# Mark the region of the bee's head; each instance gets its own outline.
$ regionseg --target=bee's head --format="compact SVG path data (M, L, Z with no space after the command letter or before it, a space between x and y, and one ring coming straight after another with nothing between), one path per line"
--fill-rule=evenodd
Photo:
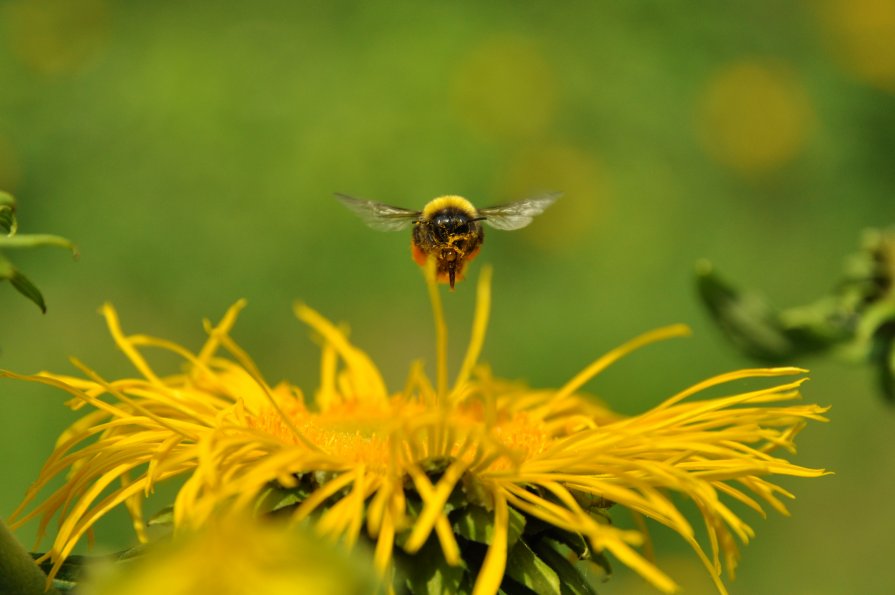
M472 217L463 211L450 209L438 213L432 218L431 222L435 235L442 241L448 241L452 236L472 233L475 228L475 222L483 219L483 217Z

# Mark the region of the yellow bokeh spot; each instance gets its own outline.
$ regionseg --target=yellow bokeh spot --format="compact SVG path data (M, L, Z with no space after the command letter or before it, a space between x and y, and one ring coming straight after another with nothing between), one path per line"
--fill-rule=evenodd
M836 56L847 70L861 80L891 93L895 93L895 0L827 0L821 7L821 17L830 36L829 40Z
M5 6L0 14L5 18L8 43L24 64L36 71L46 74L54 74L77 71L93 56L105 40L108 21L108 9L104 0L18 0Z
M798 155L805 145L814 118L812 105L804 89L788 69L755 61L745 61L730 65L708 82L698 112L698 125L706 149L713 158L738 172L749 175L766 173L785 165Z
M579 149L565 145L547 145L530 150L518 156L505 171L494 195L516 199L542 191L562 191L564 196L539 217L530 229L526 229L519 237L525 237L544 249L561 251L577 245L589 236L605 214L609 201L605 175L599 161L593 156Z
M513 140L534 136L544 131L553 119L556 104L555 77L552 69L534 43L523 38L511 37L491 40L474 49L460 66L453 83L453 102L459 117L469 128L485 137L502 140Z

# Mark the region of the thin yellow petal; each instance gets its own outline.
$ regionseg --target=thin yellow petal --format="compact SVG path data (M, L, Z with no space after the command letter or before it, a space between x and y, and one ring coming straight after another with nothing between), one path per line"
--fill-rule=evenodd
M408 470L423 501L424 506L418 517L405 545L405 549L410 553L417 551L423 545L438 521L444 517L444 507L450 495L465 469L466 463L460 460L456 460L447 468L436 486L432 485L428 477L417 468L412 467Z
M686 325L676 324L645 333L600 357L574 377L556 392L555 399L560 400L576 392L595 376L612 364L628 354L646 345L659 341L672 338L687 336L692 332Z
M436 266L435 259L431 257L427 260L424 270L424 274L433 314L436 338L436 380L437 394L439 401L445 400L447 395L447 328L438 284L436 278Z
M352 377L355 383L353 397L365 399L376 402L381 402L388 396L385 384L378 370L368 356L351 345L340 330L314 310L303 304L295 304L294 310L297 317L318 332L337 352L352 371Z
M208 338L206 342L200 350L197 357L201 362L208 362L212 356L216 353L220 345L219 338L228 334L235 324L239 314L247 305L246 299L240 299L229 308L218 325L208 334Z
M475 311L469 345L453 388L452 392L455 396L467 382L481 352L484 342L489 318L491 303L491 282L493 267L487 265L482 268L478 278Z
M490 595L497 592L503 579L507 558L509 519L508 505L503 493L498 490L494 493L494 525L492 541L488 548L481 568L473 589L473 595Z

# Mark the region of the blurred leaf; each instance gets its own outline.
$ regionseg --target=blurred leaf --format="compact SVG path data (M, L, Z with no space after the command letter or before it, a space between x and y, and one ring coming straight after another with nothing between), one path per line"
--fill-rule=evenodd
M82 592L81 584L97 574L107 570L112 563L127 563L144 555L158 545L157 541L146 544L140 544L120 552L109 554L85 555L70 555L66 557L52 581L52 586L60 592ZM48 559L38 565L45 574L49 573L53 566L53 562ZM36 560L46 554L40 553L31 553L32 558Z
M562 594L559 577L556 571L530 548L524 540L520 540L509 552L507 562L506 575L540 595Z
M581 491L573 490L571 493L575 500L585 509L589 512L599 512L603 513L614 505L614 502L608 500L604 497Z
M173 526L174 515L173 506L168 505L160 510L147 520L147 526Z
M717 324L736 348L744 352L748 356L767 361L781 361L791 356L795 348L787 338L776 311L758 294L744 294L725 282L716 274L708 261L703 261L697 265L697 288L700 297Z
M256 514L263 514L275 512L302 502L311 493L308 489L300 486L295 488L287 488L277 485L270 485L256 498L255 511Z
M486 544L491 544L494 526L493 514L480 507L471 505L451 513L451 523L455 533L471 541ZM509 506L508 547L512 547L519 538L525 527L526 523L525 516Z
M590 559L592 555L592 551L586 539L581 534L569 531L565 531L553 526L545 532L551 541L557 542L568 548L580 559Z
M105 562L113 558L113 556L96 556L70 555L65 560L60 567L52 582L52 586L56 589L62 592L66 592L73 591L84 577L88 571L88 567L99 560ZM49 560L45 560L38 565L46 573L48 574L54 564ZM38 553L31 553L32 556L35 560L45 554Z
M445 593L460 593L467 570L464 566L450 566L446 561L438 541L433 535L419 551L410 556L399 555L405 572L405 581L410 593L438 595Z
M541 539L533 547L535 553L556 572L560 581L562 594L581 595L595 595L596 592L581 574L575 564L559 551L563 546L557 542L546 539Z
M465 473L461 479L461 483L462 489L467 501L472 504L480 506L486 509L491 509L492 503L489 490L471 473Z
M890 402L895 403L895 321L889 323L884 327L880 329L880 335L877 341L878 345L878 354L876 360L876 364L878 368L878 380L880 388L884 395Z
M59 246L69 249L77 259L78 255L77 247L70 241L57 235L39 234L22 235L16 237L17 225L15 214L15 199L7 193L0 191L0 231L6 232L6 236L0 238L0 280L8 280L17 291L37 305L44 314L46 310L46 306L43 296L36 286L7 259L2 254L2 249L25 249L43 246Z
M697 266L697 289L700 297L718 326L736 348L749 357L772 363L783 363L799 355L826 349L839 339L842 333L837 331L834 321L835 305L825 300L813 305L781 312L772 306L761 296L754 292L742 292L718 276L709 261L702 261Z
M612 570L611 565L605 553L592 550L585 537L578 533L567 531L552 526L544 532L542 539L548 539L567 548L580 560L587 560L600 567L605 577L612 576Z
M4 522L0 521L0 593L22 595L42 595L53 589L47 589L45 572L34 561L34 556L25 550L25 549Z
M869 230L864 233L861 250L848 260L841 279L828 294L806 305L780 310L775 309L755 293L742 292L721 279L706 260L697 265L697 288L701 298L720 329L739 350L749 357L773 363L788 363L798 357L835 348L834 354L842 359L865 362L877 366L881 393L895 405L895 357L892 345L895 337L895 229L886 231Z
M15 215L15 202L13 197L6 192L0 191L0 231L4 232L11 236L16 234L17 229L17 221Z
M8 276L5 276L16 290L37 305L44 314L46 311L46 306L42 294L32 282L20 272L16 269L10 266L6 272ZM0 278L3 278L3 272L0 272ZM0 269L5 268L0 265Z

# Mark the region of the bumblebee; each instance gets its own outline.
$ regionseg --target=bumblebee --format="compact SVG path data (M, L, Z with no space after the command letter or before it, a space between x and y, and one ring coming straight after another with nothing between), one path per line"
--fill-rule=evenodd
M478 253L484 240L483 222L497 229L512 230L523 228L559 198L562 193L550 193L500 205L478 209L463 197L451 195L434 198L420 212L374 201L355 198L341 194L335 195L343 204L358 215L371 228L383 231L397 231L412 226L412 238L411 247L414 260L423 267L431 257L436 262L436 277L439 282L447 282L453 290L456 280L462 279L465 267Z

